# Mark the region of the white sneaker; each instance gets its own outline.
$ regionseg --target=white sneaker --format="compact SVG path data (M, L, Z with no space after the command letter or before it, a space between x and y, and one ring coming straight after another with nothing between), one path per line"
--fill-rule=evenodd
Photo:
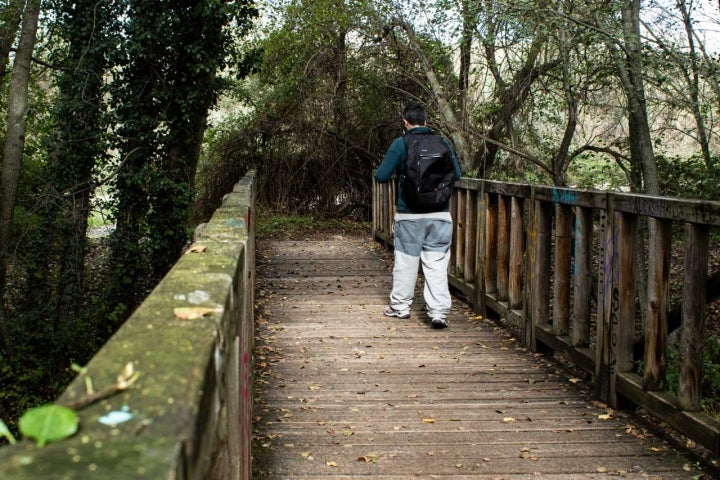
M430 325L434 328L438 329L442 329L448 327L448 323L446 319L438 317L431 319Z

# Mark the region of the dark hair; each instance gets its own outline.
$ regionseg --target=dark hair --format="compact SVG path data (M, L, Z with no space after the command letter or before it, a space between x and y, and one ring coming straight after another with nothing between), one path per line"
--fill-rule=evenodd
M406 120L409 124L418 126L426 124L426 113L423 106L417 102L412 102L405 107L402 114L402 118Z

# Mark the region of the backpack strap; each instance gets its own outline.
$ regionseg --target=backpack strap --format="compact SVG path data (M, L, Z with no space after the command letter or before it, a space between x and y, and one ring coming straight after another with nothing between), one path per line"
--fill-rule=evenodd
M433 132L428 129L427 131L408 131L403 134L403 138L405 149L405 153L406 157L400 164L400 174L405 176L407 166L408 150L409 152L408 144L408 140L410 135L424 135L433 134Z

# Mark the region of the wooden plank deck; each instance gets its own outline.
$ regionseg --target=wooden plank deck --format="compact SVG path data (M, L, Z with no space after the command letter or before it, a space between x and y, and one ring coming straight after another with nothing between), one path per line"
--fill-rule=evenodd
M419 293L410 320L383 317L382 312L390 288L392 256L369 238L351 237L320 241L259 241L257 254L256 385L254 418L253 479L339 480L369 478L385 480L432 479L649 479L660 480L701 478L689 460L621 414L589 400L588 388L545 359L527 351L492 322L477 318L467 306L455 299L448 329L434 331L424 321Z

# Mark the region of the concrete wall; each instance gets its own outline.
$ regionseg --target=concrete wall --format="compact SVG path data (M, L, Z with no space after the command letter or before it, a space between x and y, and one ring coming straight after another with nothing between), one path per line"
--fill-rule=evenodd
M192 248L183 256L138 309L87 365L87 374L97 391L112 384L130 361L139 377L129 388L79 411L80 428L73 437L39 448L27 440L0 450L0 476L3 480L26 479L250 479L250 453L252 402L253 295L255 275L254 226L255 176L251 172L236 185L209 222L198 229ZM58 400L61 405L86 396L86 379L78 376ZM193 319L180 318L204 312L208 313Z

